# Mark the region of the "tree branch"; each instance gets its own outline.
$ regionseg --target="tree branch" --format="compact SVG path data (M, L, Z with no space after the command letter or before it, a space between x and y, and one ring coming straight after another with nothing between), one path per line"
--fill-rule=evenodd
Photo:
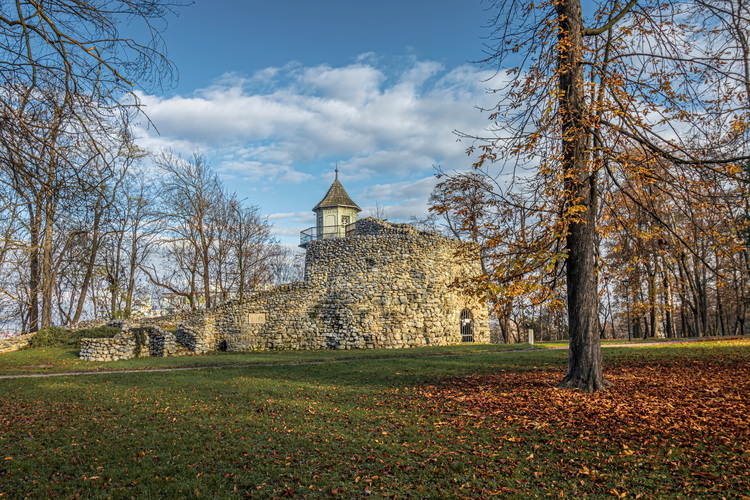
M597 36L607 31L613 27L619 21L637 4L638 0L631 0L618 14L611 18L602 26L598 28L584 28L582 31L583 36Z

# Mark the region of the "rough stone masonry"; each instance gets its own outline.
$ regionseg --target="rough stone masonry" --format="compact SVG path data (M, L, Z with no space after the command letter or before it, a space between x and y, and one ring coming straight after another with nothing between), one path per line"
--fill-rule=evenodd
M407 224L392 224L371 218L356 221L354 235L345 238L311 241L307 247L304 281L278 287L255 295L242 303L230 302L189 320L178 327L177 339L197 352L221 349L229 350L395 348L462 343L462 339L482 343L489 342L488 302L463 291L458 284L481 273L478 248L463 246L458 242L433 232L420 231Z
M304 281L280 286L252 295L241 303L232 300L207 311L194 314L178 326L175 336L177 343L196 353L218 350L238 351L284 349L403 348L430 345L446 345L467 342L487 343L490 339L487 301L464 291L460 284L481 274L478 248L428 231L421 231L408 224L391 224L371 217L356 221L353 235L342 238L311 241L307 246ZM88 344L88 359L96 359L92 344Z

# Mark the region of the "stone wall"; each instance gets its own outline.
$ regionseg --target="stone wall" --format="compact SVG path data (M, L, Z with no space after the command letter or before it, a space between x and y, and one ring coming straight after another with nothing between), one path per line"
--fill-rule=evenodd
M22 334L0 339L0 353L10 352L15 351L28 346L30 341L34 334L35 333L30 333L26 334Z
M79 357L84 360L91 361L112 361L130 359L138 357L159 356L167 356L174 355L187 351L178 343L174 334L165 331L158 327L153 326L135 327L129 327L125 325L122 332L116 334L113 338L95 339L82 339Z
M389 224L369 217L356 222L356 237L311 241L307 247L304 282L287 285L254 295L243 303L231 302L195 316L179 326L175 337L195 352L218 350L397 348L420 346L456 344L462 341L460 322L461 311L468 310L473 320L473 341L489 342L488 310L486 302L463 292L458 284L481 273L477 247L465 247L436 233L420 231L407 224Z

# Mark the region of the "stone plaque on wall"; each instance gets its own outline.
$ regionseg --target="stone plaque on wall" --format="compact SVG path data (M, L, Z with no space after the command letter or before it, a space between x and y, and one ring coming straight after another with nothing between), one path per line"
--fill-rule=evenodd
M250 324L264 324L266 320L265 315L264 313L248 313L247 316L247 323Z

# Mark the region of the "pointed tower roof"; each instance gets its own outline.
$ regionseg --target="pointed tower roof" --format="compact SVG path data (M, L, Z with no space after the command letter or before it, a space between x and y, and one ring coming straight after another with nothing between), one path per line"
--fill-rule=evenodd
M311 210L316 211L322 208L339 206L353 208L360 212L362 209L355 204L346 192L343 186L338 179L338 167L335 171L336 176L334 181L324 198Z

